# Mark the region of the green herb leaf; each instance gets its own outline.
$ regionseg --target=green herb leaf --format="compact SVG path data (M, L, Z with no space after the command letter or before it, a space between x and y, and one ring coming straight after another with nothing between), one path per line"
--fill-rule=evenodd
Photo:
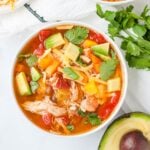
M142 39L143 38L138 38L137 41L138 45L143 48L149 50L150 50L150 41Z
M115 26L111 24L109 24L108 29L109 34L113 37L118 35L120 31L120 29Z
M112 11L106 11L104 15L106 20L111 21L113 21L116 15L116 13Z
M134 7L131 5L129 5L126 9L127 12L132 12L132 11Z
M142 55L137 57L129 55L126 55L126 60L127 58L128 64L129 66L137 69L150 69L150 55Z
M69 131L72 131L76 128L74 126L70 124L71 125L68 125L66 126Z
M81 44L88 36L89 30L87 28L81 27L75 27L69 30L65 33L65 37L71 42L74 44Z
M86 117L87 113L82 111L80 108L78 111L78 114L82 117Z
M127 50L127 46L128 42L127 40L123 40L121 44L121 48L124 50Z
M30 68L31 67L34 66L38 59L35 55L31 55L30 57L26 59L26 62Z
M30 83L32 93L35 93L39 86L38 82L32 81Z
M88 120L91 125L95 126L101 124L101 120L100 119L96 113L89 113L88 116Z
M102 19L104 16L104 14L100 5L98 3L96 6L96 11L97 15L101 17Z
M20 54L19 53L18 58L27 58L31 56L31 54Z
M145 35L147 30L146 29L143 25L135 25L133 28L134 33L141 37Z
M139 49L141 48L137 46L137 44L132 43L134 42L129 41L126 48L127 48L127 53L129 53L131 55L135 56L139 56L141 51L143 50Z
M141 14L141 15L144 19L148 14L149 10L150 12L150 7L149 9L148 5L146 5L142 13Z
M105 61L107 62L103 62L100 68L100 78L105 81L107 81L110 77L114 75L118 62L116 59L113 59L109 60Z
M80 79L79 78L79 76L73 69L69 67L65 67L63 70L64 73L69 77L74 80Z

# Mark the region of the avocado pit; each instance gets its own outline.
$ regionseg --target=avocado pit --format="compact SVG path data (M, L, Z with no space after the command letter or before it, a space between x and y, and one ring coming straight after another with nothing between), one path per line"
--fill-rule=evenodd
M150 150L150 143L147 139L143 134L141 131L135 130L136 131L132 131L125 134L122 138L120 142L120 150Z

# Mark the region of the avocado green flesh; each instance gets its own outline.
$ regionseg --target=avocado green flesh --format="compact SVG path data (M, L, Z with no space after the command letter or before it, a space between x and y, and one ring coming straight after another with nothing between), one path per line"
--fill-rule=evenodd
M65 43L65 42L61 34L62 33L57 33L53 35L52 35L49 37L44 41L44 46L45 44L46 49L53 48L57 47Z
M41 75L36 68L32 67L31 70L31 76L33 81L38 81L41 77Z
M121 139L125 134L131 131L137 130L141 131L146 138L150 141L150 115L138 112L133 113L129 114L128 113L128 118L126 115L119 118L112 123L108 128L103 136L101 141L99 145L99 150L119 150L119 147Z
M28 84L26 76L24 72L20 72L18 75L17 73L16 80L20 95L31 95L32 94L31 91L29 84Z

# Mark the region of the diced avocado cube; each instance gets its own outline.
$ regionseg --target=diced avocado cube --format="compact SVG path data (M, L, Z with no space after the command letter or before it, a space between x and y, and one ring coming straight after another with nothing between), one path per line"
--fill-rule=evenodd
M33 81L38 81L41 77L41 75L38 70L34 67L32 67L31 70L31 77Z
M16 78L16 82L19 90L20 95L25 96L31 95L32 93L29 85L25 74L24 72L19 72L21 73L17 74Z
M65 56L66 56L73 61L76 61L80 53L80 48L77 46L71 43L69 43L65 48Z
M97 52L94 52L95 55L99 57L103 60L106 61L111 59L110 56L106 56L101 54Z
M65 44L65 42L61 34L62 33L57 33L53 35L52 35L45 40L44 43L46 49L53 48L60 46L64 44Z
M101 44L93 46L91 48L93 51L101 54L107 56L109 55L109 48L110 44L108 43L103 43L105 44Z

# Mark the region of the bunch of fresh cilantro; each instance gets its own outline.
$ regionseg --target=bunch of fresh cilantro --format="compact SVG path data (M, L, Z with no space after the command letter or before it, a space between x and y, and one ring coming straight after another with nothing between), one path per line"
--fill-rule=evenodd
M121 38L122 40L121 48L124 50L126 57L129 66L132 67L139 69L150 69L150 14L149 16L150 9L147 5L145 7L141 14L139 15L133 12L134 7L130 5L126 8L122 8L121 10L117 11L110 11L108 10L104 12L101 7L101 6L97 4L97 13L100 17L105 19L109 22L108 31L113 40L116 37Z

